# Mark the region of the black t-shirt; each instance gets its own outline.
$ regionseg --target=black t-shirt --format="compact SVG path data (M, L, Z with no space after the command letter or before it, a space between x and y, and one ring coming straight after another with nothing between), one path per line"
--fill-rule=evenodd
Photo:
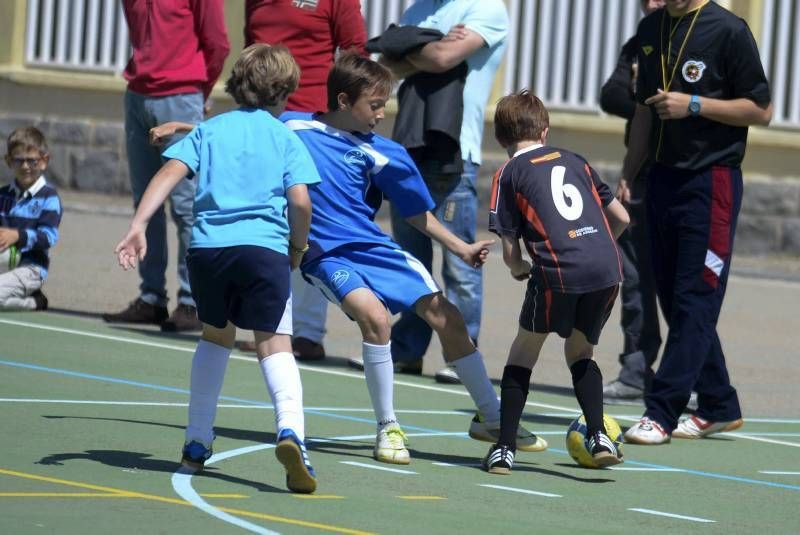
M620 259L614 238L602 209L613 200L612 192L583 158L567 150L546 146L538 146L519 152L498 171L494 178L491 201L489 230L499 235L505 235L517 239L522 238L535 266L533 273L541 287L564 293L583 293L598 290L619 283L622 277Z
M640 21L637 35L640 43L637 94L640 104L657 93L657 89L665 89L666 84L662 70L662 52L665 59L669 55L665 68L667 81L672 80L669 90L724 100L747 98L763 106L770 102L769 86L761 63L756 43L746 22L713 2L702 7L687 39L696 11L689 12L684 17L670 17L666 9L660 9ZM651 134L651 157L661 164L681 169L698 170L714 165L739 166L744 157L748 128L727 125L698 116L681 119L661 121L652 106L653 127ZM685 47L678 56L685 39Z

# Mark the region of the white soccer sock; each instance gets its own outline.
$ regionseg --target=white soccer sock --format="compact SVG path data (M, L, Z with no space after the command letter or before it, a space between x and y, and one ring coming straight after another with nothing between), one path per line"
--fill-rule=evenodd
M210 447L213 440L213 426L219 397L223 383L227 364L231 350L202 339L198 343L192 362L190 385L190 397L188 413L188 423L185 435L186 441L197 440Z
M493 423L500 421L500 403L487 374L481 353L477 350L472 353L450 363L455 369L462 383L467 390L485 421Z
M304 419L302 399L302 385L298 368L293 354L288 352L280 352L271 355L261 360L260 365L275 411L276 433L283 429L291 429L301 441L305 441L304 428Z
M378 345L362 342L362 352L366 382L379 428L388 423L397 421L393 405L393 365L391 355L391 344Z

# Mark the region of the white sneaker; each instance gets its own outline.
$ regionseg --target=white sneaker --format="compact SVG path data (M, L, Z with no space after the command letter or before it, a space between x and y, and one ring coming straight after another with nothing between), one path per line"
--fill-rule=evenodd
M644 445L656 445L668 443L670 440L670 435L655 421L647 417L642 417L639 421L628 429L624 435L625 442Z
M410 455L406 447L408 440L405 434L397 423L392 423L381 428L378 432L376 438L376 444L374 450L374 458L379 461L394 464L401 464L406 465L410 463Z
M446 384L461 384L461 380L456 371L454 367L448 366L436 372L434 377L436 382Z
M494 426L490 427L482 418L478 413L471 421L469 432L469 436L476 440L487 442L495 443L499 440L500 432L499 422ZM520 425L517 430L516 443L516 449L521 451L532 452L540 452L547 449L548 443L542 438L537 436Z
M697 416L690 416L680 421L676 429L672 432L672 436L676 438L691 439L696 439L705 437L717 433L731 431L742 427L743 421L741 418L733 421L724 421L714 422L703 419Z

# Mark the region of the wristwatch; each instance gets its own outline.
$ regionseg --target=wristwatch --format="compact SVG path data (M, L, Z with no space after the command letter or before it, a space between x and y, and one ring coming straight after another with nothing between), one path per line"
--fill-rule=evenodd
M691 116L695 117L700 115L701 105L700 99L698 95L692 95L688 106L688 110Z
M295 247L293 243L289 240L289 248L293 253L298 254L302 254L306 253L309 249L309 244L307 243L301 248Z

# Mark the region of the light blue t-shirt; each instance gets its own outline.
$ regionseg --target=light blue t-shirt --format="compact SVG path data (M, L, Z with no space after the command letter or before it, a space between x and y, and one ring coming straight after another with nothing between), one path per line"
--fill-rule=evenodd
M280 117L307 147L322 178L322 182L310 192L313 208L311 229L309 237L310 249L304 260L308 262L342 245L358 243L381 244L396 249L400 248L373 220L385 196L405 218L434 209L435 205L415 164L404 148L393 141L374 133L367 135L341 131L316 120L311 113L287 112Z
M483 132L485 110L491 91L496 73L504 53L509 23L508 16L503 0L418 0L403 13L399 24L437 29L445 35L455 25L462 24L482 37L486 45L467 58L468 72L464 92L464 107L462 127L460 139L462 158L477 164L481 164L481 143Z
M313 161L303 143L277 119L263 109L241 108L217 116L200 124L185 137L164 152L164 158L180 160L189 167L197 184L193 211L194 217L190 247L206 248L245 245L262 246L283 254L288 252L289 225L286 214L288 189L297 184L319 184L320 178Z

